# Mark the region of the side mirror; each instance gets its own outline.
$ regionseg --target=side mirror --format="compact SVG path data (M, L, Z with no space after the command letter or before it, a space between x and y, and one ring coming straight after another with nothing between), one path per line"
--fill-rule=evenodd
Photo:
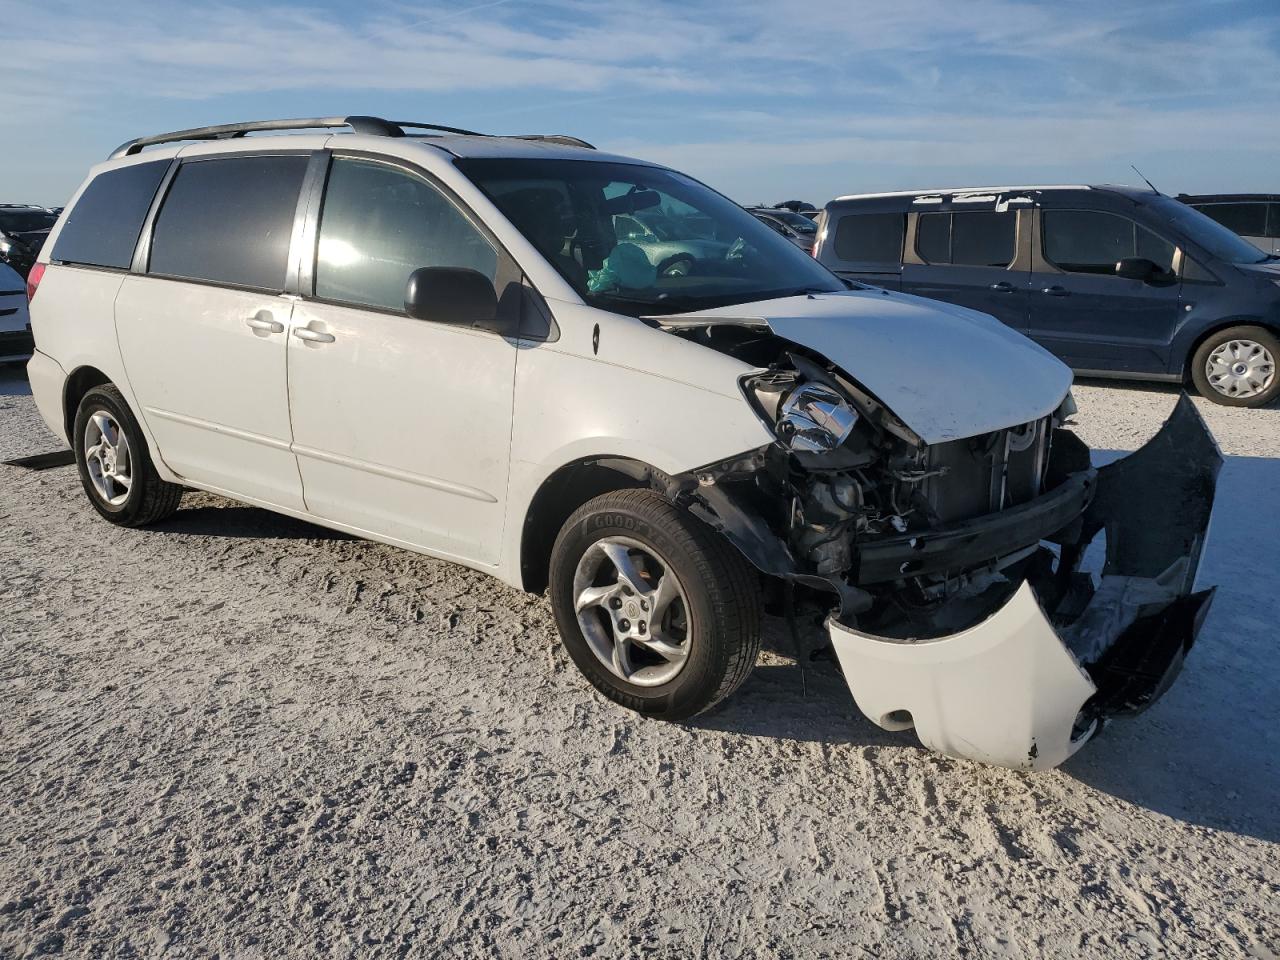
M1152 281L1163 275L1165 271L1150 259L1141 257L1130 257L1119 260L1115 265L1114 271L1115 275L1123 278L1148 282Z
M405 293L405 312L414 318L434 322L463 325L491 324L497 319L498 303L494 285L488 277L472 269L448 267L424 267L416 270L409 276Z

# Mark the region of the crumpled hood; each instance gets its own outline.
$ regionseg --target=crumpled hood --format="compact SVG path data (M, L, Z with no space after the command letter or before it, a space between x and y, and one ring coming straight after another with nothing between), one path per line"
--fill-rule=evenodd
M1058 407L1072 384L1071 370L1043 348L988 315L959 306L878 289L783 298L658 318L660 322L686 324L692 320L731 323L766 323L775 334L820 353L873 394L928 444L979 435L1045 417Z

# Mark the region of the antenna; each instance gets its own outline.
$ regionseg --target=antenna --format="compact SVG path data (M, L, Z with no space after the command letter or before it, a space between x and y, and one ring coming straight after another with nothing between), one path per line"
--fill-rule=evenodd
M1131 167L1146 184L1157 194L1162 194L1159 190L1147 179L1135 165L1131 163Z

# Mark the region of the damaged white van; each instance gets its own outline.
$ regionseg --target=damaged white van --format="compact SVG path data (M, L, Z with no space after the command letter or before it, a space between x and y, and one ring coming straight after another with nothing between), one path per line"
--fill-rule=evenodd
M914 729L929 748L1018 769L1052 767L1076 751L1108 716L1142 709L1165 691L1192 645L1213 593L1194 588L1221 458L1186 398L1158 436L1138 453L1098 470L1069 428L1071 372L1044 350L981 313L843 282L734 203L685 175L554 136L491 137L430 125L347 117L232 124L129 141L89 175L32 269L33 392L45 421L73 447L88 500L105 519L132 527L169 517L192 487L483 570L527 591L549 590L565 648L604 696L648 715L679 721L713 706L743 682L758 656L763 597L821 606L838 659L860 709L885 729ZM1086 547L1104 530L1106 562L1098 578L1080 569Z

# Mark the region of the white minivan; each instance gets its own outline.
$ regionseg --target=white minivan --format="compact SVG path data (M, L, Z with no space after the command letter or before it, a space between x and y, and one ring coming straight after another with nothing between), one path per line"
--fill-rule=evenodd
M858 706L882 728L915 730L928 747L1019 769L1052 767L1077 750L1109 715L1143 709L1168 687L1195 639L1213 593L1193 586L1221 458L1185 397L1158 437L1134 455L1098 470L1069 428L1071 372L1047 352L982 313L843 281L724 196L669 168L602 153L568 136L493 137L422 124L348 117L231 124L129 141L89 174L32 269L32 391L46 423L72 446L88 500L106 520L132 527L168 518L191 487L486 571L523 590L548 591L567 653L604 696L647 715L680 721L714 705L741 684L757 660L762 610L821 615ZM639 213L684 253L684 270L666 270L616 226ZM1081 558L1105 529L1106 565L1092 574Z

